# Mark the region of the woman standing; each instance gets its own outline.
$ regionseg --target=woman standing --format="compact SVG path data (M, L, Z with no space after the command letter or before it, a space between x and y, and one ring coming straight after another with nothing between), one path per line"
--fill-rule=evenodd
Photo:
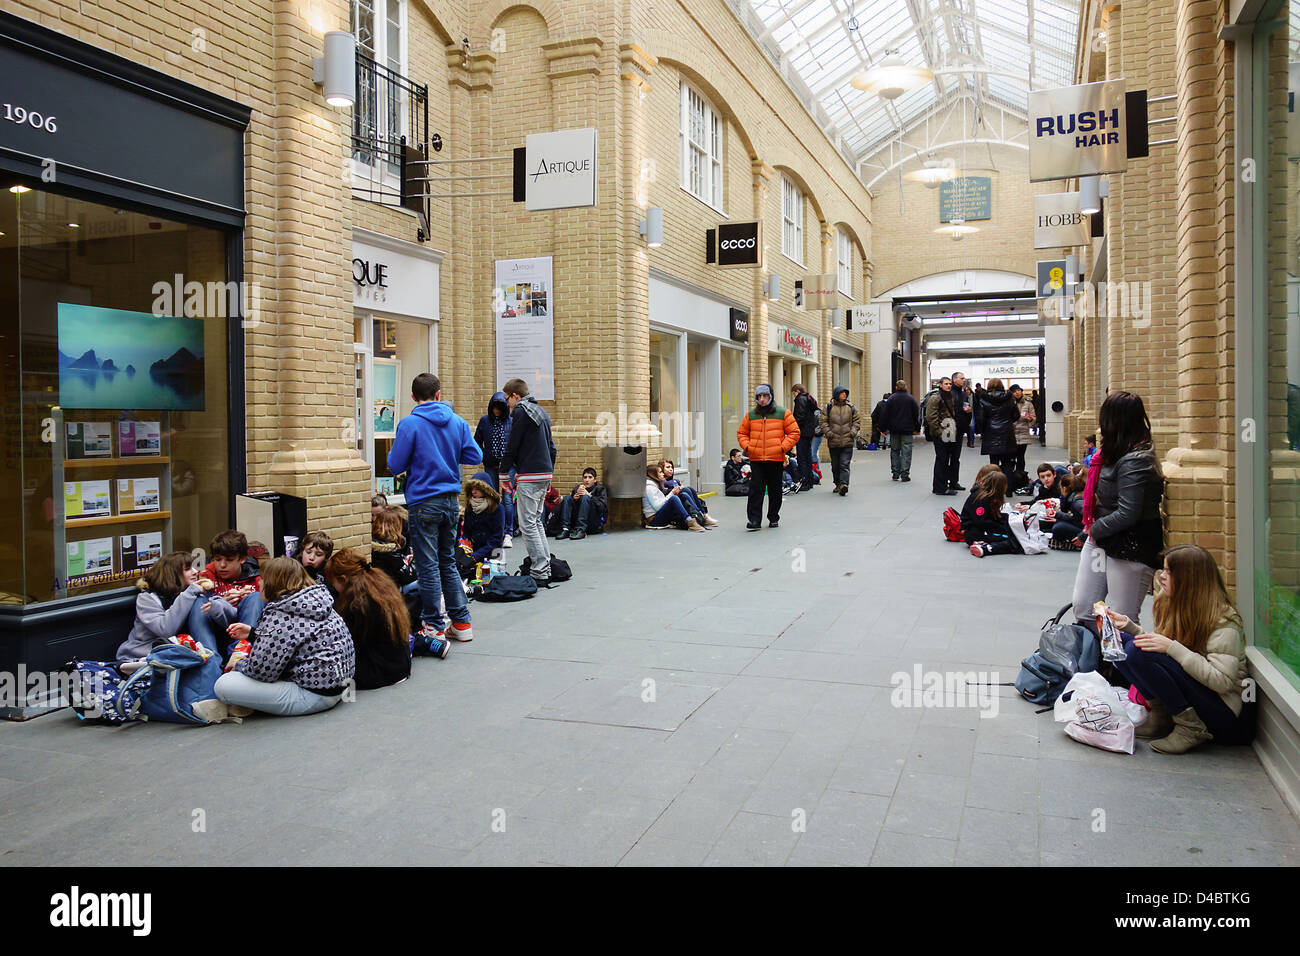
M1108 395L1099 412L1100 447L1088 474L1083 503L1084 529L1088 536L1082 550L1074 592L1074 609L1077 620L1092 620L1094 602L1105 600L1119 613L1137 622L1144 598L1150 593L1154 570L1160 567L1160 555L1163 550L1163 529L1160 511L1164 483L1153 445L1149 420L1140 396L1122 391Z
M1149 719L1138 728L1136 736L1154 738L1150 748L1162 754L1182 754L1213 738L1223 743L1247 743L1251 733L1241 718L1244 707L1242 681L1248 676L1242 620L1231 604L1220 569L1209 552L1193 544L1170 548L1159 576L1160 589L1154 603L1155 633L1145 633L1126 616L1110 611L1111 620L1128 635L1124 643L1127 659L1116 663L1117 670L1141 692L1151 711Z
M977 412L977 427L982 436L981 454L989 457L991 463L1000 466L1009 479L1015 452L1014 427L1019 411L1011 395L1006 391L1000 377L989 380L988 388L982 393Z
M1013 385L1010 393L1017 410L1017 417L1013 425L1014 455L1013 472L1026 472L1025 456L1027 447L1032 439L1032 428L1038 421L1032 398L1024 394L1023 389L1018 385ZM1012 488L1012 493L1017 492L1019 488Z

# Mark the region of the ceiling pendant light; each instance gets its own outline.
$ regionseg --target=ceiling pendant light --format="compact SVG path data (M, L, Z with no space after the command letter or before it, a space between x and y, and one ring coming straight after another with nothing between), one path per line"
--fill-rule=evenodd
M936 159L932 151L923 163L922 168L906 173L903 178L910 181L923 183L927 188L934 189L941 183L957 177L957 171L950 163L946 163Z
M955 241L960 241L967 235L980 231L978 227L966 224L963 219L953 219L949 223L934 229L935 233L948 236Z
M933 80L934 74L927 68L907 65L900 56L898 50L884 50L884 60L853 76L851 83L856 89L874 93L887 100L894 100L906 91L923 85Z

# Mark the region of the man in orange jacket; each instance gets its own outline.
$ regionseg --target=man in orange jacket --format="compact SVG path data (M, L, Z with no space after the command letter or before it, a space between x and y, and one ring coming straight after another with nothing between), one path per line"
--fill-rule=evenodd
M737 432L738 443L749 459L751 466L747 530L758 531L761 525L764 491L768 494L768 512L769 528L777 528L782 498L782 471L786 455L799 441L800 431L790 411L775 404L771 386L762 383L755 390L755 407L748 411L742 420Z

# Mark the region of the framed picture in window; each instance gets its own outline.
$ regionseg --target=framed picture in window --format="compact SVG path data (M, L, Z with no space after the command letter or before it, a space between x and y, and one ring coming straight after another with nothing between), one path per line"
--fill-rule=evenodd
M398 332L396 323L392 321L385 321L381 320L379 323L381 331L381 343L380 347L384 350L396 350L398 346L397 332Z
M395 437L396 426L400 413L398 384L401 378L400 359L373 358L373 389L372 393L373 423L373 437L377 439Z

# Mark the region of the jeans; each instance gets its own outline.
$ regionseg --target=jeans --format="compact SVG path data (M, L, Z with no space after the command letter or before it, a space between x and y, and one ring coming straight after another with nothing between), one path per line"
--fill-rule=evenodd
M571 495L564 498L561 504L562 526L571 530L576 530L580 528L585 532L598 533L600 529L599 516L594 514L593 499L588 495L575 500Z
M825 437L824 435L814 435L811 442L811 454L810 458L811 462L817 462L820 448Z
M699 516L707 513L707 508L695 489L689 486L682 486L679 496L682 498L687 511L693 516Z
M1092 609L1095 602L1105 600L1111 608L1137 622L1146 596L1150 593L1155 570L1144 564L1110 557L1089 537L1081 550L1073 597L1074 612L1077 620L1092 621L1095 617Z
M549 578L550 553L545 531L546 515L544 505L545 494L550 485L550 481L518 481L516 485L519 497L519 524L525 539L526 550L530 560L530 575L535 578Z
M1010 466L1013 470L1020 471L1026 470L1025 459L1027 444L1017 444L1015 453L1010 458ZM1008 488L1009 491L1016 490Z
M238 671L234 671L221 675L215 682L215 692L218 698L228 704L248 707L255 710L279 716L296 716L317 713L332 708L342 700L342 694L330 696L318 694L291 681L283 680L268 683L256 680Z
M779 520L782 497L782 484L783 464L778 461L751 461L750 488L747 505L748 524L761 525L764 491L768 497L768 522Z
M801 433L797 447L797 456L799 464L799 481L804 489L811 488L813 483L812 460L811 446L812 442L811 428Z
M656 514L648 520L649 526L657 528L672 524L684 529L689 516L679 496L669 496Z
M1172 716L1192 707L1213 735L1231 737L1237 728L1238 718L1224 702L1218 693L1206 687L1187 674L1178 662L1165 653L1143 651L1134 645L1132 636L1124 634L1124 648L1128 659L1115 662L1115 668L1149 700L1159 700Z
M227 635L226 627L229 622L223 623L214 620L202 610L203 604L209 599L206 595L195 600L190 612L187 624L190 636L200 643L221 655L223 662L229 659L232 647L236 642ZM236 621L254 627L260 617L265 603L260 593L254 592L245 596L236 608Z
M440 610L440 602L445 602L447 614L454 623L469 623L471 619L464 589L454 556L454 550L459 517L458 495L450 492L428 498L408 507L411 545L418 578L421 601L421 622L441 631L445 629L446 621Z
M914 435L908 434L891 434L891 470L893 475L900 477L909 475L912 457Z
M833 480L833 484L837 487L841 485L847 486L849 482L851 462L854 449L852 445L840 447L830 447L830 454Z
M959 440L951 442L934 441L935 459L933 474L932 489L935 493L943 493L957 483L958 459L961 444Z

